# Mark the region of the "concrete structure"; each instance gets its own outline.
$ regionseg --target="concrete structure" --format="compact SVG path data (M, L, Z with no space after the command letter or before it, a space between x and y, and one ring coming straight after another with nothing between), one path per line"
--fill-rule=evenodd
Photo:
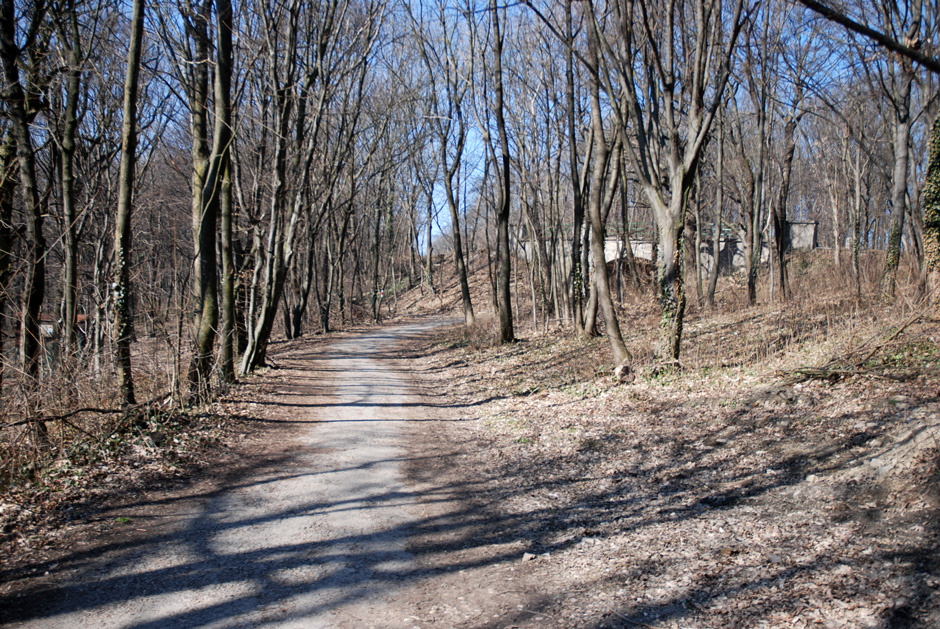
M817 248L818 222L790 222L787 226L788 251L807 251ZM747 267L743 243L731 234L725 234L720 240L718 260L721 270L741 270ZM554 255L558 266L567 272L569 267L570 249L570 239L556 241ZM631 239L631 248L636 258L648 261L653 261L654 242ZM605 240L605 259L608 264L621 258L623 247L622 239L611 237ZM709 272L715 262L711 238L707 238L702 244L701 255L703 268ZM531 241L517 241L517 252L524 255L531 263L535 258L535 247ZM770 260L770 244L764 240L760 259L762 265ZM548 254L552 255L550 242L545 242L545 249ZM710 234L710 227L703 233Z

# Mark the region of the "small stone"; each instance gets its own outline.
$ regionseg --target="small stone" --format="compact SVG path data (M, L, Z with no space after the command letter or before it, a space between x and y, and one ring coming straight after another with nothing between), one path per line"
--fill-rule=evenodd
M535 559L536 555L526 552L528 553L524 553L522 557L522 561L527 562L525 561L530 561Z
M852 569L849 565L841 564L834 569L833 573L838 576L846 576L852 573Z
M626 383L633 382L635 378L635 374L629 365L621 362L614 370L614 376L617 381L621 383Z

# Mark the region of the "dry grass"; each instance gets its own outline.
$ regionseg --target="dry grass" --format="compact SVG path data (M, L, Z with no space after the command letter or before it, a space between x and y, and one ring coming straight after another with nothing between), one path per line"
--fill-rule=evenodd
M179 397L176 386L179 363L187 357L176 357L175 344L167 338L147 337L135 342L132 358L137 399L144 404L130 412L122 412L112 364L106 355L97 366L86 359L54 358L44 364L40 381L36 382L8 367L0 407L0 488L42 483L50 471L64 466L80 467L103 457L110 458L114 453L114 440L145 420L146 415L177 414Z

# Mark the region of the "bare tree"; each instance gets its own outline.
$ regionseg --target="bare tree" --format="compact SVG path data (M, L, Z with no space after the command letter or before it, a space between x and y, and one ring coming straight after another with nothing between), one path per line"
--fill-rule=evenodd
M627 3L586 3L605 54L602 60L610 70L600 75L609 79L604 87L608 97L618 105L611 109L619 118L624 150L639 187L651 205L658 230L659 252L657 274L658 295L662 313L660 355L675 361L679 356L686 301L683 283L681 246L689 195L710 130L729 78L732 53L746 17L744 0L669 0L665 2L640 1Z
M122 148L118 189L118 205L115 223L113 276L114 312L114 340L116 351L116 366L122 402L126 405L132 405L136 403L130 351L133 338L133 319L131 309L131 222L133 203L133 189L136 169L137 129L137 108L138 86L141 64L145 0L133 0L131 26L124 91L122 142Z
M605 229L608 215L621 170L619 166L624 135L617 129L613 131L618 137L612 152L609 148L604 126L600 101L599 58L599 33L595 28L589 27L587 61L591 108L591 126L594 139L594 153L591 185L588 206L590 217L590 248L594 270L592 280L598 306L603 316L605 328L615 365L625 364L631 357L624 342L611 296L605 251Z
M45 211L36 170L36 158L32 135L29 127L38 106L21 81L20 74L21 55L24 50L39 55L36 46L43 45L41 32L47 7L42 1L35 4L26 24L18 28L17 5L14 0L3 0L0 4L0 52L5 86L3 92L15 147L21 194L27 217L26 239L29 256L26 284L23 295L20 355L23 371L35 380L39 378L40 342L40 313L45 295L45 266L46 246L43 229ZM17 42L17 34L25 32L25 42ZM26 67L36 67L26 62Z
M14 205L18 179L16 170L17 166L16 144L12 131L8 130L3 135L0 145L0 392L2 392L6 367L3 344L8 298L13 271L12 264L12 253L16 238L13 222Z
M434 14L426 24L421 11L412 6L410 15L416 44L427 71L428 89L428 123L435 132L441 174L441 182L450 214L454 264L460 288L465 324L472 325L475 319L467 275L466 257L461 229L459 198L454 181L463 160L467 142L467 120L466 101L471 85L468 74L473 71L461 58L465 44L461 36L461 23L448 15L448 5L441 0L433 5ZM472 55L475 47L471 38L470 49ZM432 31L438 37L430 40Z
M910 95L914 72L911 64L916 63L936 74L940 74L940 59L924 52L920 31L922 26L923 2L918 0L902 5L893 0L876 4L882 21L878 29L852 18L848 14L829 5L815 0L796 0L801 4L830 20L875 42L880 46L898 55L898 59L888 61L894 80L891 98L895 114L895 162L891 200L892 206L892 223L882 284L883 291L893 296L905 212L908 166L908 146L910 135ZM928 253L926 243L937 241L936 223L924 221L925 258L924 269L934 269L937 264L935 247ZM927 201L925 196L925 217ZM931 135L936 132L936 124Z
M510 290L511 266L511 255L509 235L509 217L511 204L510 157L504 110L505 108L502 65L504 38L500 18L501 9L497 8L495 0L490 0L490 14L492 22L493 56L493 65L491 74L487 73L492 79L495 98L493 109L499 141L500 153L496 165L497 178L499 183L496 214L497 228L497 262L498 266L497 297L499 328L499 338L502 343L509 343L515 341Z
M194 173L200 171L202 188L196 195L201 204L197 235L197 259L200 294L200 310L194 344L194 352L189 372L191 392L199 400L207 400L209 393L214 344L219 324L219 299L218 295L216 231L220 210L224 205L228 216L223 219L227 227L223 233L223 243L227 290L227 328L222 341L230 343L234 320L233 305L233 262L231 256L231 208L230 187L224 185L224 178L228 168L232 132L231 124L232 34L232 12L229 0L216 0L216 29L217 38L214 80L214 96L215 120L211 150L206 161L206 168L194 166ZM223 378L229 380L235 379L230 351L224 367Z

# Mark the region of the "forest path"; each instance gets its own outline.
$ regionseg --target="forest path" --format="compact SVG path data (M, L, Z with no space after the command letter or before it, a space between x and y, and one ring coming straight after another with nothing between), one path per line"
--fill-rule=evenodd
M548 627L548 620L530 611L533 590L516 566L521 552L515 543L506 543L482 510L473 505L476 480L455 468L460 452L444 436L447 422L459 419L459 409L434 396L434 378L401 358L403 344L418 340L443 321L429 320L364 331L324 344L297 343L275 357L280 367L261 376L268 391L245 407L264 435L264 445L182 491L152 494L102 515L111 532L79 541L59 560L56 570L19 597L14 608L3 614L13 627L358 627L515 626L524 618Z

